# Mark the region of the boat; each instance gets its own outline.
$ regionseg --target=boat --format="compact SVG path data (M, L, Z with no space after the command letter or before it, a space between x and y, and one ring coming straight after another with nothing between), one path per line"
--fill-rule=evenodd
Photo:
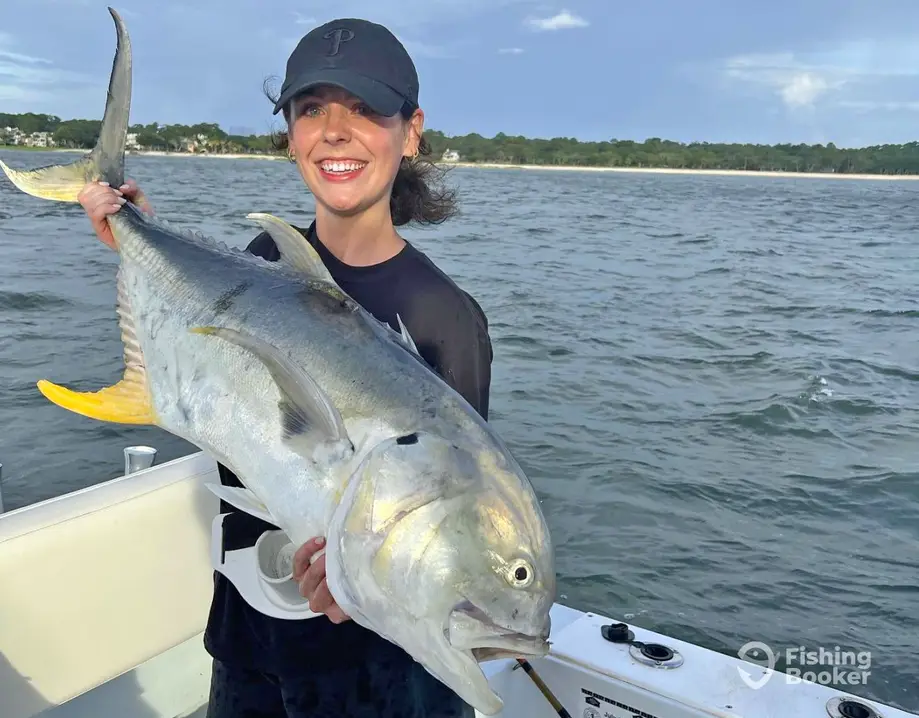
M124 476L0 514L0 712L1 718L205 718L211 660L202 645L213 583L212 531L219 521L218 500L205 484L219 482L215 461L201 451L154 466L155 449L127 449ZM865 699L816 682L790 681L784 673L619 621L612 617L555 603L552 610L551 654L524 662L507 659L483 663L483 669L504 702L502 718L698 718L704 717L767 718L917 718L917 714Z

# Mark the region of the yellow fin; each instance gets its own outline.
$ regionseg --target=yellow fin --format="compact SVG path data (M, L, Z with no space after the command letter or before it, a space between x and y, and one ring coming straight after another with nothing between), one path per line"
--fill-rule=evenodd
M73 163L61 165L52 165L31 170L15 170L0 161L0 169L18 189L30 195L43 199L74 203L78 202L78 195L86 183L98 178L98 169L92 155Z
M51 402L65 409L97 420L117 423L143 425L156 425L156 418L154 410L144 383L135 377L129 375L114 385L95 392L77 392L44 380L39 381L37 385L42 394Z

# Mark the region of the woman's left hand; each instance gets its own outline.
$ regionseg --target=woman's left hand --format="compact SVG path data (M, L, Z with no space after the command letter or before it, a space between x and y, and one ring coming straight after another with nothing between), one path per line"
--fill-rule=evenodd
M325 561L325 553L313 563L309 563L313 555L325 547L325 540L320 537L311 539L298 549L294 556L293 579L298 582L300 594L309 600L310 610L316 613L323 613L334 623L339 624L350 619L336 603L329 590L326 578Z

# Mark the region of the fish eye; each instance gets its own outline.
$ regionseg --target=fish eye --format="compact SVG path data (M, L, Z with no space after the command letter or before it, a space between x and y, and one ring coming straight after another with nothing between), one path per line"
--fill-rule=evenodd
M534 579L534 571L531 565L526 561L522 559L517 559L510 564L507 571L507 577L510 584L517 588L523 588L530 585Z

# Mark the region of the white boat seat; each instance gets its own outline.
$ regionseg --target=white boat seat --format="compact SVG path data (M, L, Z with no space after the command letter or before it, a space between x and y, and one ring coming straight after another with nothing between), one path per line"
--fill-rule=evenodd
M213 459L198 453L98 486L0 515L0 714L5 718L28 718L90 690L200 633L205 626L213 588L209 550L211 523L219 508L217 499L203 484L219 481Z

